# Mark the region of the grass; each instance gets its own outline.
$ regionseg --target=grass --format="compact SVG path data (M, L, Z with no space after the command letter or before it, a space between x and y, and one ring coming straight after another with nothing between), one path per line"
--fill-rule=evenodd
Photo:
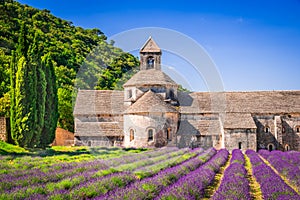
M245 161L245 167L247 171L247 176L250 186L250 194L253 199L261 200L263 199L262 194L260 187L260 184L258 183L253 175L252 170L252 166L250 160L248 156L244 155Z
M222 166L219 171L215 176L214 180L213 180L212 184L209 185L205 190L205 198L202 199L207 199L207 200L211 198L217 190L219 187L221 183L224 173L225 170L228 166L229 168L230 163L231 155L229 155L225 164L225 165Z

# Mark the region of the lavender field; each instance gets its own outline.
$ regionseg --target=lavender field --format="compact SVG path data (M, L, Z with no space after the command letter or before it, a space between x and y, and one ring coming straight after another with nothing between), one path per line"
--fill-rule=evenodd
M0 199L106 199L157 199L211 199L215 200L232 199L284 199L295 200L300 199L300 152L261 151L257 152L250 150L243 153L239 150L235 150L230 153L225 149L217 150L213 148L205 150L200 148L192 149L181 149L173 148L125 150L120 148L98 148L86 150L78 149L71 151L52 151L36 154L25 153L19 154L8 154L0 156Z

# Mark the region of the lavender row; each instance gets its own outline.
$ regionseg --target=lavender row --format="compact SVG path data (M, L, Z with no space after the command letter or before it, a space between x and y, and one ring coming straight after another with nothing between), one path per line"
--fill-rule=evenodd
M122 171L132 171L138 168L154 164L158 162L166 160L170 158L178 156L182 156L183 154L188 152L188 149L184 149L173 152L169 152L164 154L160 156L143 159L137 161L132 163L127 163L116 167L117 170Z
M39 187L45 188L45 193L49 193L49 187L57 190L61 189L61 185L68 184L67 187L71 187L70 184L73 187L81 183L85 183L93 180L105 175L116 172L113 168L109 168L104 164L101 168L100 165L101 161L95 161L95 163L89 163L89 168L78 168L74 171L69 169L63 172L56 172L56 174L50 173L45 174L41 173L39 174L39 178L29 179L28 178L20 181L2 183L6 188L10 188L17 187L14 189L9 190L9 193L23 193L22 191L26 192L29 186L34 188ZM168 153L163 157L159 159L166 159L171 158L171 156L181 155L187 151L187 148L182 150ZM142 160L137 162L139 164L147 163L147 159ZM148 173L148 177L149 176L154 174ZM78 181L80 178L80 182ZM134 167L134 162L133 165Z
M175 183L163 189L162 191L156 199L199 199L204 197L204 191L206 187L212 183L216 174L220 169L226 162L228 158L229 153L226 149L222 149L210 160L195 170L182 177Z
M11 167L8 168L6 174L1 174L0 177L0 182L2 182L2 180L9 180L13 177L15 178L24 176L34 176L35 173L52 173L58 171L65 171L71 169L79 168L84 168L89 165L93 165L99 161L101 165L105 164L109 166L117 166L122 164L129 163L142 159L159 156L164 154L168 152L177 151L178 151L178 148L173 147L175 148L167 148L163 149L144 152L142 153L126 155L121 157L107 159L105 160L99 160L80 162L62 163L54 164L42 170L38 168L36 169L25 169L27 170L19 169L11 169ZM36 163L31 161L34 161L43 159L40 157L28 157L30 160L31 165L38 167L39 165L33 164ZM24 158L24 156L22 160L26 159ZM5 168L1 168L2 170Z
M285 159L283 159L287 153L279 151L274 151L270 152L266 150L261 150L260 149L259 154L269 161L272 166L282 175L286 177L292 184L296 186L298 191L300 191L300 171L299 166L295 166L289 162Z
M262 193L264 199L300 199L300 196L289 186L281 179L279 175L274 172L270 167L266 165L256 152L252 150L248 150L247 149L246 154L250 159L253 174L258 183L260 184Z
M136 169L134 171L135 174L138 174L143 172L156 173L162 169L174 166L188 159L197 155L198 154L203 152L204 150L201 148L197 148L199 149L189 151L189 153L183 155L179 155L175 157L170 157L170 159L166 160L167 159L159 161L161 162L156 162L151 165L143 166Z
M68 177L75 175L83 171L93 171L94 169L103 170L110 169L105 160L96 160L92 162L85 162L79 163L75 165L69 164L71 165L64 165L58 170L52 170L46 173L41 171L42 170L37 169L32 173L28 173L23 176L14 176L14 174L8 174L7 176L1 177L0 181L0 191L9 190L15 187L25 187L30 185L51 182L56 182ZM166 148L166 149L159 151L151 151L151 153L143 153L147 155L138 155L129 157L125 155L123 159L116 158L121 162L114 162L114 164L120 164L138 161L142 158L146 160L150 157L155 157L167 152L174 152L179 151L178 148L174 149L175 148L169 148L171 149Z
M243 154L240 149L236 149L232 151L232 156L230 161L230 165L224 172L224 174L219 187L212 197L212 200L234 199L240 199L249 200L251 199L250 194L250 189L249 182L247 178L247 172L244 166L245 162L245 159Z
M165 187L173 183L181 177L185 175L194 170L209 160L212 156L216 154L216 149L212 148L200 154L196 157L188 160L180 164L170 168L161 171L156 175L152 177L146 178L140 181L137 181L123 188L118 188L115 190L109 192L104 195L98 197L95 199L121 199L119 200L128 199L152 199L159 194L160 191Z

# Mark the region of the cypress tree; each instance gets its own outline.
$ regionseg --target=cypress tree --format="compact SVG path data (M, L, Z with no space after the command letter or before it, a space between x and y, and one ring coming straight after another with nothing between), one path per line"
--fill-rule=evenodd
M41 146L44 147L52 143L55 137L55 133L57 125L58 117L59 117L58 110L58 98L57 93L56 78L54 70L54 66L51 55L48 53L43 57L42 62L45 67L45 71L46 83L47 86L46 91L45 112L44 119L44 126L40 142Z
M10 123L11 129L10 127L11 136L14 136L16 131L15 128L15 92L16 74L16 56L14 51L12 51L12 56L10 64Z
M40 39L39 34L40 33L36 32L34 38L34 40L28 51L28 58L32 67L32 76L33 80L32 81L33 84L32 89L32 98L36 99L36 104L35 111L36 115L35 120L33 123L33 127L32 131L34 132L31 143L32 145L39 146L40 142L40 139L44 124L45 107L46 95L46 81L45 77L44 68L41 62L41 57L40 55L38 42Z
M32 66L27 62L25 57L23 55L18 62L18 69L16 75L15 98L15 132L12 136L16 144L22 147L32 147L31 141L34 134L33 125L35 121L36 115L36 110L35 108L36 102L31 88L34 84L34 78L32 78Z

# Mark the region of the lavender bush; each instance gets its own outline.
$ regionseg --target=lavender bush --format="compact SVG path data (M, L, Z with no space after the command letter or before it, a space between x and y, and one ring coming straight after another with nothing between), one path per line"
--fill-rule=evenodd
M222 200L227 199L238 200L240 199L249 200L251 199L250 194L250 189L249 182L247 178L247 172L244 166L245 162L244 156L242 152L238 149L236 149L232 151L232 156L230 162L230 166L224 171L224 175L221 181L221 183L219 187L214 194L212 198L212 200Z
M298 166L296 166L287 161L290 160L296 160L296 158L291 159L289 154L285 152L279 151L274 151L270 152L266 150L260 150L259 153L262 156L283 176L284 176L296 187L299 192L300 190L300 173L299 164L298 162ZM300 158L300 155L298 155L299 156Z
M160 191L165 187L173 183L181 177L185 175L194 170L211 158L212 156L216 154L216 150L212 148L202 153L196 157L188 160L180 164L170 168L161 171L156 175L152 177L146 178L140 181L137 181L123 188L119 188L115 190L109 192L104 195L98 197L95 199L121 199L119 200L128 199L128 200L135 199L152 199L159 194Z
M262 193L264 199L291 199L295 200L300 199L300 196L289 186L281 179L279 175L274 172L270 167L266 165L256 152L252 150L248 150L247 149L246 154L250 159L250 160L252 167L253 174L259 184L260 184Z
M182 177L175 183L163 189L162 191L156 199L199 199L204 197L204 190L207 186L211 184L217 172L219 171L220 167L226 163L229 153L226 149L222 149L211 159L203 165L193 171Z

